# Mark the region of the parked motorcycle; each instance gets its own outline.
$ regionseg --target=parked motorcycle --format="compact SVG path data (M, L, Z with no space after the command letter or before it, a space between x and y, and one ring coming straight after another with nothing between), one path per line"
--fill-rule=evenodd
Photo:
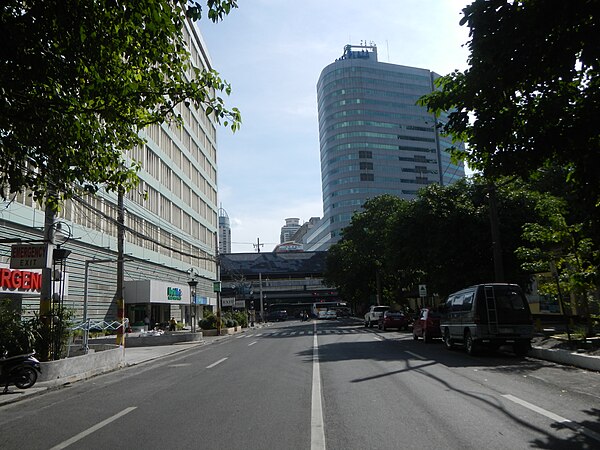
M0 359L0 385L4 383L4 388L3 393L8 392L8 387L11 383L20 389L26 389L32 387L37 380L39 372L41 375L41 365L37 358L34 357L35 353L24 354L8 357L8 352L4 351L3 355Z

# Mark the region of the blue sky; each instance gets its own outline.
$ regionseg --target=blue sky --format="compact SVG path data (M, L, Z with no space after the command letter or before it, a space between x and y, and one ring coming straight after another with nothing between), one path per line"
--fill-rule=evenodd
M229 215L232 227L232 252L253 252L258 238L264 245L260 251L271 251L279 241L280 229L288 217L297 217L303 222L314 216L322 217L322 205L316 91L316 84L322 69L342 55L344 45L374 42L378 48L379 61L429 69L441 74L466 69L468 28L459 25L462 9L471 1L463 0L375 0L368 2L353 0L306 0L302 1L258 0L249 1L239 0L239 6L222 23L214 24L202 19L199 26L215 68L232 86L233 92L226 100L228 106L236 106L241 110L243 123L240 130L233 135L228 129L220 129L218 135L218 174L219 202Z

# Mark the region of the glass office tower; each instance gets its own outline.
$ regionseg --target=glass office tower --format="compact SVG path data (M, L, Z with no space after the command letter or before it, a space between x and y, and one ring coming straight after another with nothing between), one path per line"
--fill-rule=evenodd
M434 79L440 76L430 70L378 62L376 45L346 45L342 56L323 70L318 81L317 89L322 183L324 217L307 238L305 250L324 250L340 239L344 227L348 225L353 214L360 209L367 199L383 194L391 194L406 199L413 199L421 187L434 183L446 185L464 176L464 166L452 164L448 150L452 144L450 140L441 136L436 126L443 117L437 119L423 107L416 105L417 100L434 89Z

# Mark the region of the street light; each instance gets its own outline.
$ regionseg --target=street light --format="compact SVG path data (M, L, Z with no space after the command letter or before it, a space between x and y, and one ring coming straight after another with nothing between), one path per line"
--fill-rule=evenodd
M195 307L195 301L196 287L198 283L195 279L193 279L188 281L188 285L190 286L190 313L191 329L192 333L195 333L195 315L194 311Z

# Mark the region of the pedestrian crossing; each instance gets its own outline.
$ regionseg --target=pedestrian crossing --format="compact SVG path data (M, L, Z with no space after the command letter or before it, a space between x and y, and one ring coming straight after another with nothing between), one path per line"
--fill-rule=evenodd
M317 329L315 334L315 330L305 330L295 331L285 330L279 331L265 332L254 334L247 334L243 336L249 338L252 337L282 337L291 336L314 335L314 334L321 335L334 335L357 334L371 333L373 332L368 330L358 328L360 329L325 329L321 330Z

